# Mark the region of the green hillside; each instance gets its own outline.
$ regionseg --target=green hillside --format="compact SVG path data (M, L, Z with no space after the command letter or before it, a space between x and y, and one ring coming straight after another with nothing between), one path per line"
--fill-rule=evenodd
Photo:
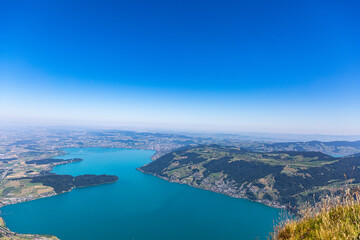
M183 148L167 154L140 168L141 171L152 174L173 182L177 182L239 198L246 198L258 201L271 206L280 207L287 206L292 207L299 206L302 202L312 199L317 200L320 196L338 192L344 186L360 184L360 157L337 158L318 152L285 151L269 152L254 152L246 149L213 145L203 145L194 147Z

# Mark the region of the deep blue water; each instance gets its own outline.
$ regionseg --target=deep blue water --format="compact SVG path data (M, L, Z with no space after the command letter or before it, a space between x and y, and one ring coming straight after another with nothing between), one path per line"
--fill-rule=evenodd
M120 178L116 183L76 189L68 193L18 204L6 206L1 209L1 215L10 229L16 232L25 233L53 234L64 240L72 239L76 240L109 239L140 240L196 240L203 239L210 240L231 239L242 240L259 238L265 239L279 215L279 210L243 199L237 199L184 185L168 182L153 176L139 172L136 168L150 162L150 156L155 152L142 150L89 148L71 148L65 150L69 153L66 158L81 158L85 161L55 167L53 171L58 174L66 174L77 175L89 173L94 174L115 174Z

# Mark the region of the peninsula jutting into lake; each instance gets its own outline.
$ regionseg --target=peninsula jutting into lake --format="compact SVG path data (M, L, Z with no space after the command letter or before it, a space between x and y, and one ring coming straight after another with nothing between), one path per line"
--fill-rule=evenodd
M143 171L173 182L181 183L239 198L246 198L263 203L270 206L296 209L310 199L317 201L322 197L331 194L335 194L350 184L356 185L360 183L360 156L333 157L320 152L288 151L256 152L247 149L216 145L202 145L194 147L186 147L167 154L139 169ZM342 144L350 145L350 142Z

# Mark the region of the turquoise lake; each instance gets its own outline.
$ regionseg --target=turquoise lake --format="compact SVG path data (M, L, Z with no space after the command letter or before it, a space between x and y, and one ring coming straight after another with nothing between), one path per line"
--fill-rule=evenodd
M58 158L81 158L85 161L55 167L53 171L58 174L69 174L74 176L84 174L114 174L120 178L116 183L76 189L70 192L55 196L3 207L0 212L10 230L21 233L53 234L63 240L121 239L128 240L196 240L203 239L210 240L233 239L239 240L256 239L266 239L275 222L279 219L279 210L244 199L238 199L176 183L171 183L151 175L138 172L136 168L150 162L150 156L155 152L144 150L85 148L72 148L64 150L69 154Z

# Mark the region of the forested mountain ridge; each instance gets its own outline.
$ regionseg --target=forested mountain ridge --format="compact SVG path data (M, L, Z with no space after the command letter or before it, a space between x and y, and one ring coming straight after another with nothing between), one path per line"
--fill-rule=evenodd
M345 185L360 184L360 157L333 157L320 152L286 151L264 152L256 152L248 149L215 145L203 145L192 147L185 147L165 155L150 163L140 168L141 171L152 174L173 182L177 182L239 198L246 198L277 207L288 205L297 206L308 199L316 199L322 195L339 191Z

